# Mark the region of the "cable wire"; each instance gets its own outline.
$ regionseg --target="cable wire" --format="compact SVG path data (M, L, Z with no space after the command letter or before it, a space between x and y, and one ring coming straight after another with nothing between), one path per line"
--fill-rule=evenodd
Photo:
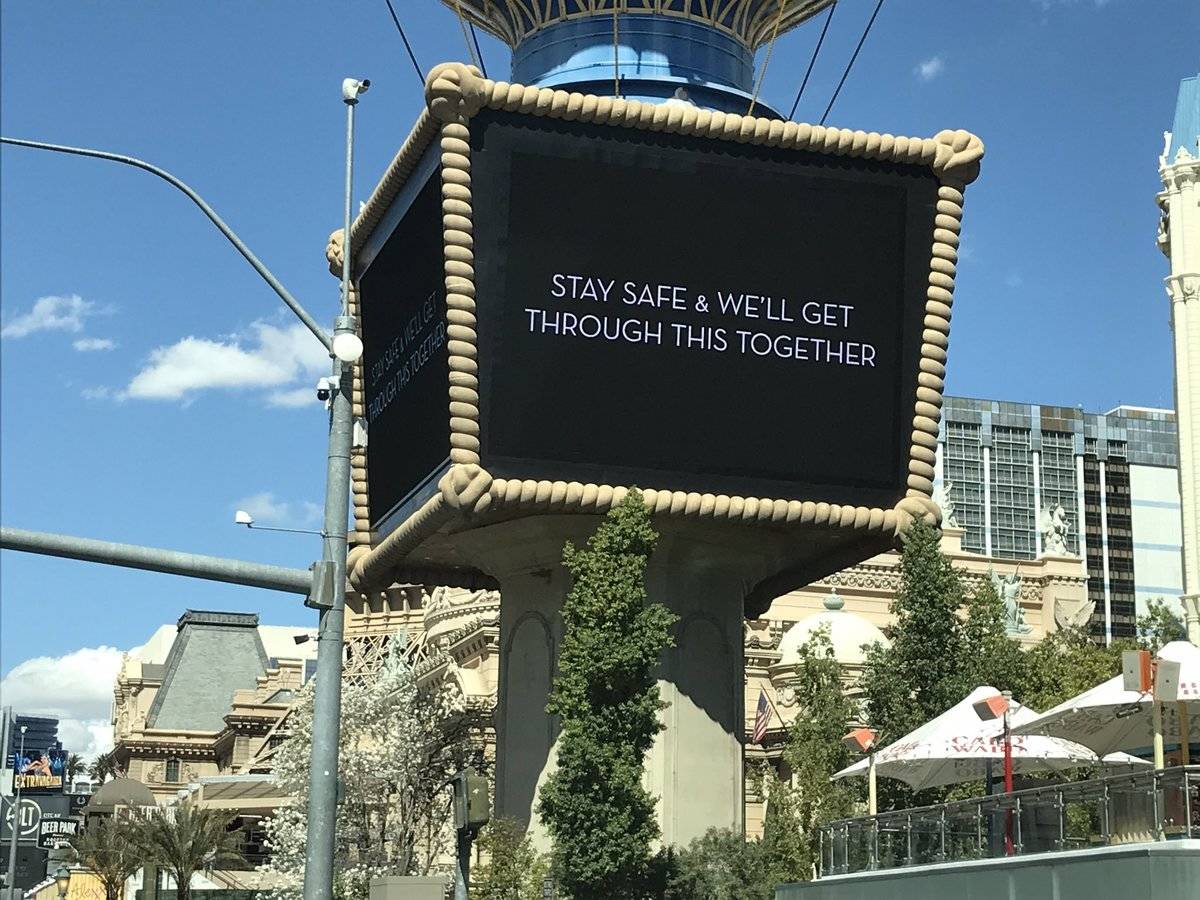
M811 59L787 119L793 120L801 98L809 80L822 45L828 31L833 14L837 4L837 0L831 5L812 55Z
M785 10L785 0L780 0L779 7L779 12L775 22L767 48L762 69L756 82L748 109L747 116L753 115L754 108L757 102L770 60L779 29Z
M621 95L620 84L619 36L619 25L618 20L619 4L619 0L613 0L613 15L612 19L613 31L613 45L614 85L614 94L619 99Z
M425 79L422 69L418 63L410 43L393 6L391 0L384 0L387 6L392 19L397 29L416 72L419 80L423 87Z
M841 73L841 79L829 100L829 105L821 116L821 120L817 125L824 125L824 120L829 119L829 112L841 92L841 85L846 84L846 78L850 77L850 71L854 66L854 60L858 60L858 53L866 42L866 38L871 32L871 25L875 25L875 19L883 6L883 0L879 0L875 6L875 12L871 12L871 17L863 30L863 36L858 38L858 47L854 48L854 52L846 66L846 71Z
M827 118L863 46L871 28L885 0L878 0L877 4L837 86L818 125L824 125Z
M476 30L473 23L468 22L470 32L483 77L488 78L486 67L481 49L479 43Z
M463 15L461 4L461 0L455 0L455 9L464 41L467 47L472 62L476 67L480 67L480 61L471 42L467 27L467 23Z

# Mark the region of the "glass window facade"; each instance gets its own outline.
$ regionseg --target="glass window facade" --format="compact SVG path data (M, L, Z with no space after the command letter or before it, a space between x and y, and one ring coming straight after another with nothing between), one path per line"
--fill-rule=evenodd
M1134 635L1136 624L1133 517L1130 489L1130 466L1178 467L1177 430L1173 411L1124 407L1095 415L1074 407L1042 406L946 397L941 451L942 481L949 484L958 522L965 530L963 545L967 551L1015 559L1033 559L1037 554L1041 511L1061 504L1071 525L1066 544L1072 553L1086 552L1089 598L1097 602L1093 631L1099 638L1106 634L1105 599L1112 614L1111 631L1114 638ZM986 530L990 518L990 545Z
M946 440L943 459L944 479L951 484L950 497L954 504L956 519L965 532L963 539L963 548L980 553L985 552L985 538L983 450L979 424L949 421L946 425Z
M1036 512L1034 508L1034 483L1029 429L998 426L993 429L993 444L991 452L991 483L992 555L1001 558L1032 558L1035 554L1035 538Z
M1072 528L1067 538L1067 545L1071 553L1078 553L1079 543L1078 536L1079 528L1074 437L1071 433L1043 431L1040 455L1040 489L1042 509L1052 510L1056 505L1061 505ZM1040 521L1036 525L1042 527Z

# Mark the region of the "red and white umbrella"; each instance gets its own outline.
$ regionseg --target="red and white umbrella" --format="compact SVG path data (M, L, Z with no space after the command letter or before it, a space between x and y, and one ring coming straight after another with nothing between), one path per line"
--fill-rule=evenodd
M1001 720L982 721L974 708L976 703L999 694L995 688L981 685L949 710L874 754L877 774L899 780L917 790L977 780L985 778L989 762L1002 762L1004 754ZM1144 761L1126 754L1114 754L1103 759L1084 745L1054 737L1022 735L1012 738L1013 769L1016 773L1058 771L1087 766L1130 766L1149 765ZM1010 720L1013 727L1038 718L1036 712L1014 701L1011 705ZM865 758L833 775L834 779L868 774L870 760Z

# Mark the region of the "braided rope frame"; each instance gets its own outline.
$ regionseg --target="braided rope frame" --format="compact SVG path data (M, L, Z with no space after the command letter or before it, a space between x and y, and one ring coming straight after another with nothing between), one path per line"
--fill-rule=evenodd
M357 591L387 585L410 552L439 530L472 528L516 515L574 513L600 515L625 498L628 487L567 482L495 478L481 467L469 121L484 108L607 125L928 166L939 180L905 496L891 509L643 488L644 503L658 516L777 527L838 529L895 541L901 538L916 518L938 525L942 512L931 500L964 191L977 176L984 149L979 137L962 130L945 130L930 138L910 138L702 110L677 104L655 104L484 80L477 68L453 62L436 66L426 79L426 108L351 228L352 253L361 248L433 140L440 141L450 418L450 466L427 501L380 542L370 531L365 456L357 449L352 460L355 529L349 561L350 582ZM340 231L333 234L327 252L332 272L339 273L344 242ZM355 364L353 394L355 416L363 416L362 364ZM357 313L357 291L351 297Z

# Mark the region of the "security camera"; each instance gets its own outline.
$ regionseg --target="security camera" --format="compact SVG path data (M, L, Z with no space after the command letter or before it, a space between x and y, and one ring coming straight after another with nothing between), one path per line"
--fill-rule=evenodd
M337 381L331 377L323 377L318 382L316 388L316 395L318 400L327 403L329 402L333 393L338 387Z
M342 93L344 102L351 104L357 103L359 95L366 92L370 86L370 81L366 79L345 78L342 84Z

